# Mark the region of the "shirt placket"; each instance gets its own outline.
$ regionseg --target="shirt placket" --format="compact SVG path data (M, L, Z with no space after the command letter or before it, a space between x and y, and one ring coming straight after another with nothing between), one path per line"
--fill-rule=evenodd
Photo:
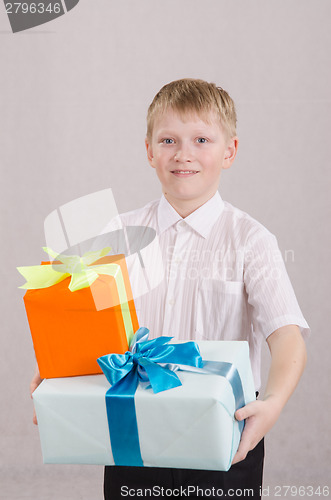
M184 278L186 271L187 259L183 258L190 234L189 233L189 227L185 221L181 220L175 226L176 233L171 260L169 263L169 269L168 284L165 303L163 330L163 335L171 335L175 334L179 323L182 305L182 301L184 282Z

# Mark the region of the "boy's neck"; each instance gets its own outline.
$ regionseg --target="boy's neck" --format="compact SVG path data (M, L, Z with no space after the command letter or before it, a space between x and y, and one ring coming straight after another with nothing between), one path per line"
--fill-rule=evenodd
M208 201L214 196L216 192L212 194L207 198L202 198L199 200L193 199L195 200L174 200L169 197L167 193L163 192L164 196L177 213L183 218L185 218L191 214L203 205Z

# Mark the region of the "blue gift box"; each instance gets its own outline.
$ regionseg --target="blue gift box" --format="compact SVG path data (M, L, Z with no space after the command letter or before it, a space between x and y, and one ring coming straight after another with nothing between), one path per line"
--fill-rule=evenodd
M111 423L107 417L106 395L110 386L105 376L101 375L44 380L33 394L38 420L44 463L55 463L119 465L116 457L130 465L218 470L228 470L240 442L241 426L234 417L238 402L238 377L242 393L242 405L255 400L255 392L249 357L248 343L239 341L202 341L197 343L203 360L211 362L212 372L200 372L200 368L192 368L193 371L177 371L181 385L155 394L148 383L138 385L132 398L133 399L137 436L128 428L125 411L116 418L117 439L112 438ZM141 463L132 461L131 447L136 446L135 439L138 443ZM226 372L217 372L217 364L230 367Z

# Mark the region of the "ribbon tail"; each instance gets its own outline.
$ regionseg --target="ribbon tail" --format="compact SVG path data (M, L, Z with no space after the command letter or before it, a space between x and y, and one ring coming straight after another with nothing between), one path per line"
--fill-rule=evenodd
M138 376L136 370L132 370L127 376L108 390L106 394L106 406L111 446L115 465L140 466L144 465L141 455L140 448L137 421L135 407L134 396L138 383Z
M145 358L141 358L139 361L140 366L142 366L146 372L151 386L155 394L167 390L183 385L175 372L165 367L161 367L160 365L149 360Z
M42 248L51 258L56 259L59 255L60 254L54 251L48 247L42 247Z
M20 273L26 280L25 284L19 287L23 289L36 289L47 288L56 284L68 277L70 274L57 271L56 266L48 265L42 265L40 266L33 266L17 267L17 269Z

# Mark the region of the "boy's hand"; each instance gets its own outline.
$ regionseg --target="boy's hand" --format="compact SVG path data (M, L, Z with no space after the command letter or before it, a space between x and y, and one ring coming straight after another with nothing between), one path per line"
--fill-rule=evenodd
M35 372L30 384L30 395L32 399L32 394L42 381L41 377L39 372L38 365L36 365ZM35 409L33 411L33 423L36 425L38 425Z
M248 404L244 407L236 411L235 416L237 420L241 421L246 419L245 425L238 450L233 459L232 465L245 459L248 452L252 450L274 425L280 415L281 409L271 398L264 401L254 401Z
M272 427L278 418L282 410L295 388L300 378L305 366L306 360L306 348L299 329L296 325L287 325L276 330L266 339L271 353L271 364L264 399L261 401L253 401L237 411L234 416L239 420L247 419L238 450L233 460L232 465L246 458L247 453L254 448Z

